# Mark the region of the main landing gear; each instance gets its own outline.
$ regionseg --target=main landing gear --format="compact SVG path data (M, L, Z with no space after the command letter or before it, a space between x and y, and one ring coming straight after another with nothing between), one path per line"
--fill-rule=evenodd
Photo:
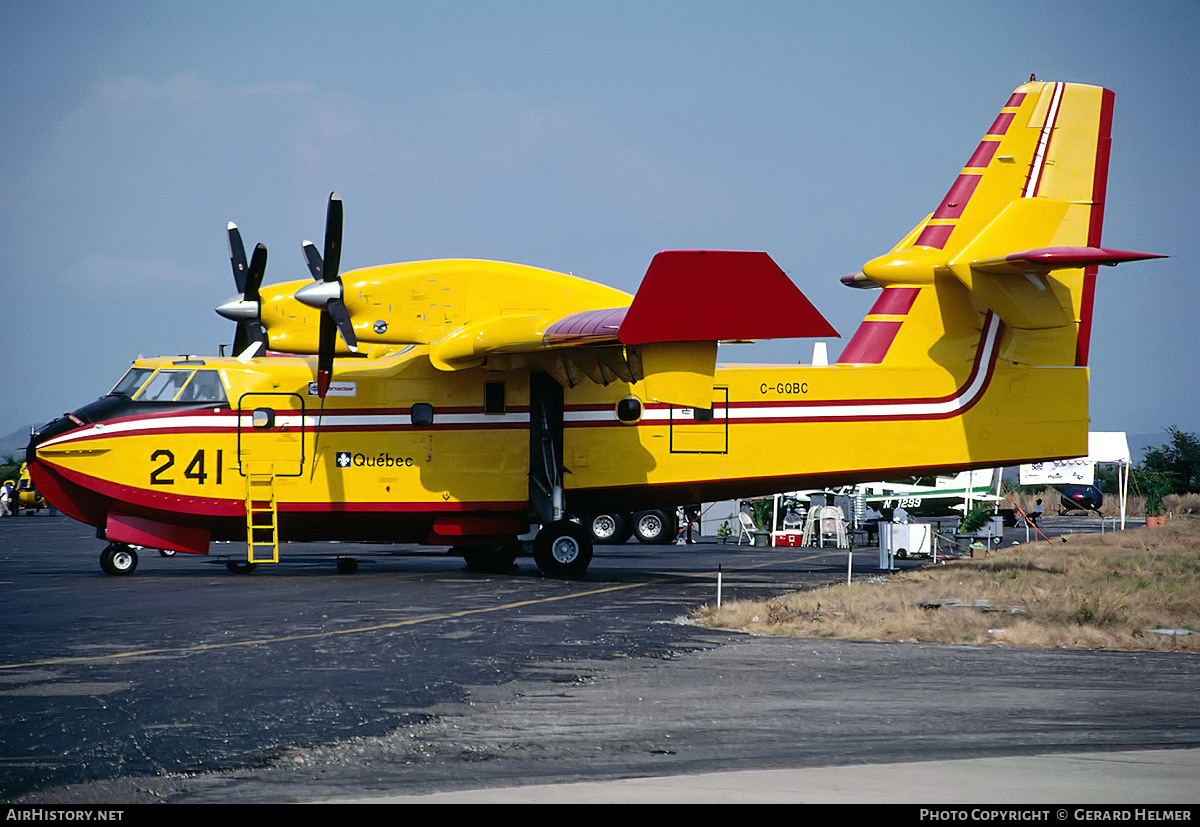
M570 577L582 575L590 564L593 553L592 540L589 529L569 519L564 504L563 461L563 428L564 396L562 387L546 373L533 373L530 377L530 450L529 494L531 506L542 524L533 541L533 554L538 568L546 575L552 577Z
M536 564L543 573L552 577L570 577L582 575L587 569L593 557L593 545L588 530L582 525L566 519L560 519L542 526L535 536L533 543L533 552Z

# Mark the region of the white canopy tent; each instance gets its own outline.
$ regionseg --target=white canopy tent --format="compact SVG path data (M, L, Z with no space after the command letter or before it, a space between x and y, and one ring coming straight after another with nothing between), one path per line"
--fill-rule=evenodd
M1118 466L1118 492L1120 508L1120 528L1125 529L1128 481L1131 462L1131 457L1125 432L1088 432L1088 454L1085 458L1023 465L1019 468L1021 484L1044 484L1051 485L1074 484L1092 484L1094 480L1094 465L1099 464L1114 464Z
M1089 450L1088 459L1094 463L1103 464L1117 464L1118 477L1121 529L1125 528L1127 493L1131 457L1125 432L1089 432Z

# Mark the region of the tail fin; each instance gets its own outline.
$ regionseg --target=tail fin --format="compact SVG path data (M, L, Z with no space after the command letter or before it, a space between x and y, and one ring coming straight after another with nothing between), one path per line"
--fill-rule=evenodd
M1096 266L1155 256L1100 248L1109 153L1113 92L1094 86L1030 81L1012 94L936 210L887 254L865 264L862 273L844 280L850 285L905 289L906 304L912 306L917 289L949 279L962 285L975 300L1015 331L1055 331L1037 335L1036 362L1086 366ZM850 343L841 361L882 361L904 319L879 319L899 299L891 295L878 304ZM891 321L891 334L879 325Z

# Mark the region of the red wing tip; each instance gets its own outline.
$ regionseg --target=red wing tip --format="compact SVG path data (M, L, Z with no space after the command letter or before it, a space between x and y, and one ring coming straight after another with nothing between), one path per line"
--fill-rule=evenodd
M1005 258L1009 261L1025 261L1036 263L1082 262L1100 264L1160 258L1166 257L1161 255L1097 247L1048 247L1014 253Z
M858 289L874 289L882 287L877 283L860 272L845 275L840 278L841 283L846 286Z

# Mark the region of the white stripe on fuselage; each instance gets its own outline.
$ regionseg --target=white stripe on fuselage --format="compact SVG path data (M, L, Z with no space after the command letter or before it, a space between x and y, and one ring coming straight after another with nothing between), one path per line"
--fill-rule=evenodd
M979 360L969 383L945 400L843 401L820 404L761 406L730 405L726 413L729 420L800 420L939 418L955 415L973 404L985 388L999 337L1000 321L995 315L989 315L980 349ZM253 432L251 412L228 411L224 413L151 416L98 424L53 438L39 445L39 449L56 447L77 441L121 435L149 434L171 430L182 430L190 432L225 431L239 427L246 432ZM319 426L329 429L365 431L389 428L413 428L409 413L363 414L328 411L323 414L276 414L275 427L315 429ZM501 414L469 413L435 413L433 429L450 427L528 426L530 413L523 411ZM605 424L619 421L613 408L587 410L565 410L564 423L572 425ZM641 421L655 423L668 421L673 416L671 407L645 408Z

